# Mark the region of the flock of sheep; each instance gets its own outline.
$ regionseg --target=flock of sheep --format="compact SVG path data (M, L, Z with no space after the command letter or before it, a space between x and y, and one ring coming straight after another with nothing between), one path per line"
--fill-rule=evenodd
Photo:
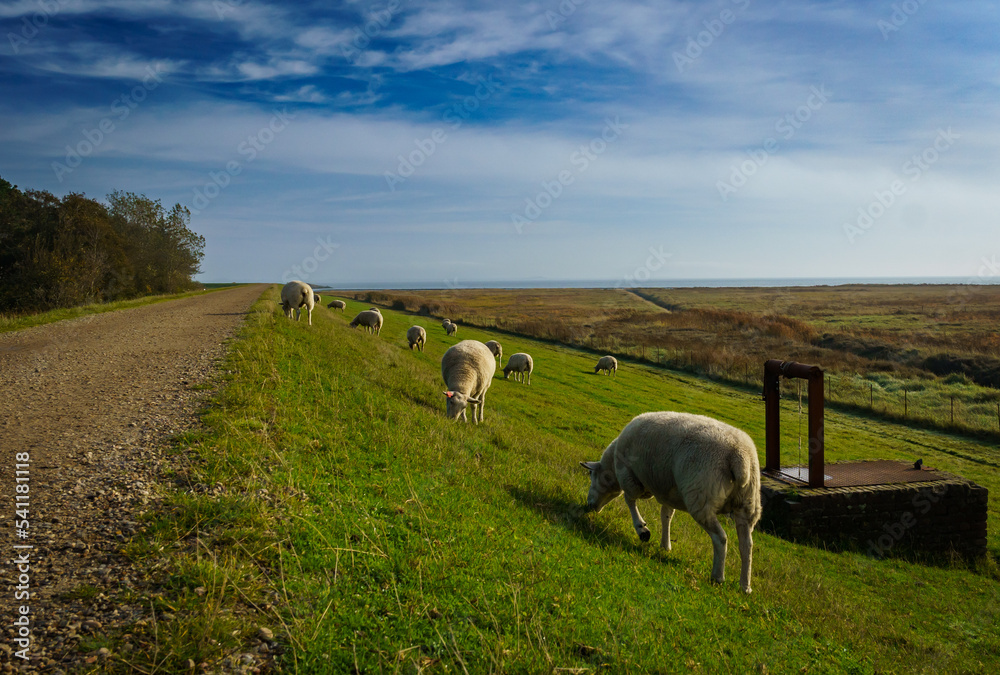
M661 548L671 551L670 524L675 510L687 511L711 538L713 547L712 581L723 583L728 538L717 516L729 513L735 522L741 561L740 586L745 593L751 593L752 531L761 517L760 470L756 447L746 432L712 418L680 412L647 412L632 419L604 451L599 461L580 462L590 473L591 483L587 501L588 510L598 511L619 495L623 495L637 534L642 542L650 540L650 531L638 511L636 500L652 497L660 504ZM442 376L446 384L446 414L449 419L467 421L467 409L471 406L474 423L484 420L485 397L504 353L498 341L462 340L448 349L441 359ZM302 307L308 308L309 326L313 307L321 300L306 283L294 281L285 285L280 295L285 316L290 319L294 308L298 321ZM503 369L505 380L513 373L516 380L529 384L534 361L526 352L511 355ZM378 335L384 321L379 310L374 308L360 312L349 325L363 328ZM425 328L412 325L405 334L411 350L423 351L427 337ZM593 371L615 375L619 364L611 355L602 357ZM457 334L458 326L446 318L441 324L449 336ZM327 307L345 310L346 303L336 299Z

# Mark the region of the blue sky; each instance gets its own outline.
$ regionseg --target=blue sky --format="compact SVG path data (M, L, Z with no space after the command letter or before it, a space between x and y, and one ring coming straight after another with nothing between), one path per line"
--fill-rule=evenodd
M625 284L696 278L937 276L994 278L1000 253L1000 8L996 2L758 2L747 0L704 2L562 0L511 3L389 1L273 3L248 0L14 0L0 5L0 176L22 187L102 197L116 188L192 208L192 228L207 237L203 281L303 279L317 284L412 283L460 287L486 280L600 279Z

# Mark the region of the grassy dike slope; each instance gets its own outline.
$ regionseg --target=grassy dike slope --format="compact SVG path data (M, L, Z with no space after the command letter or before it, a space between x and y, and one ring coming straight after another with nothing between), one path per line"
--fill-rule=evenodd
M273 287L257 304L230 359L231 377L205 418L208 431L188 440L197 456L190 481L225 486L222 494L179 494L155 526L144 556L168 549L171 588L162 603L194 614L169 637L161 626L159 664L216 656L231 634L248 635L267 622L288 646L279 664L288 672L471 672L690 672L993 672L1000 661L1000 577L993 562L973 570L828 552L756 533L752 596L738 591L739 559L733 524L724 520L731 542L724 586L710 585L711 542L686 513L675 517L673 553L639 543L620 498L597 516L580 512L589 481L577 461L594 458L628 421L642 411L668 409L709 414L748 430L763 453L763 404L755 397L685 375L624 363L616 378L593 375L594 355L526 339L501 338L505 354L528 351L536 364L530 387L496 378L489 392L484 426L445 421L439 357L459 339L489 340L492 335L463 327L449 339L436 320L387 311L379 338L346 327L363 305L350 301L345 315L317 308L311 327L282 318ZM828 458L923 457L926 464L966 475L990 488L991 552L1000 550L996 529L999 450L970 441L827 412ZM247 620L221 619L219 609L240 594L265 612ZM407 350L404 330L414 323L426 326L430 340L423 354ZM660 530L655 503L639 506L658 539ZM788 403L785 447L792 448L797 421Z

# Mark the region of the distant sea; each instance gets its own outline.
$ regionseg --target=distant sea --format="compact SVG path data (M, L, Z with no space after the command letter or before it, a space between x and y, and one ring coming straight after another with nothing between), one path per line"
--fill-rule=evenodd
M312 284L318 290L331 289L352 290L391 289L397 290L494 289L565 288L590 288L643 287L650 288L797 287L835 286L864 284L893 285L943 285L964 284L987 285L1000 283L1000 277L987 278L971 277L865 277L845 278L759 278L649 280L627 283L622 280L537 279L496 281L440 282L380 282L322 285Z

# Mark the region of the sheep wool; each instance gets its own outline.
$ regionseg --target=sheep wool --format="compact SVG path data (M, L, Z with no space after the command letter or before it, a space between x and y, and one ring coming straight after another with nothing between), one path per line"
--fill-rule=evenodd
M615 375L617 370L618 364L617 359L613 356L608 355L600 358L594 370L595 374L602 370L606 372L606 374Z
M422 352L426 341L426 332L424 328L415 324L409 328L406 335L409 346L412 351L415 347Z
M353 327L361 326L365 328L366 332L373 333L379 335L383 322L383 318L380 312L372 310L364 310L357 315L348 326Z
M519 381L530 385L530 377L533 370L533 361L531 356L526 353L515 353L508 358L507 365L503 367L504 379L508 379L509 375L513 372L515 381Z
M654 497L661 505L661 548L670 551L670 522L676 509L688 512L709 535L713 545L712 581L719 583L724 581L727 536L717 515L729 513L735 521L742 566L740 584L745 593L751 593L752 531L763 513L760 498L760 470L756 447L745 432L715 419L704 416L677 412L648 412L635 417L607 447L598 462L580 462L590 473L591 483L587 504L590 509L599 511L619 494L623 494L638 536L644 542L649 540L650 533L636 506L636 499Z
M300 317L302 307L306 307L308 315L308 323L311 327L311 313L315 305L315 298L317 297L309 285L300 281L290 281L282 289L280 296L283 310L286 317L291 319L293 308L295 311L295 320L298 321Z
M497 359L498 362L502 361L502 357L503 353L502 347L498 341L495 340L491 340L485 343L485 344L490 350Z
M473 340L463 340L448 349L441 359L442 375L448 389L444 393L447 401L446 414L449 419L457 420L461 418L467 422L466 408L472 405L473 421L478 423L484 420L485 395L489 388L496 370L496 365L493 355L483 343Z

